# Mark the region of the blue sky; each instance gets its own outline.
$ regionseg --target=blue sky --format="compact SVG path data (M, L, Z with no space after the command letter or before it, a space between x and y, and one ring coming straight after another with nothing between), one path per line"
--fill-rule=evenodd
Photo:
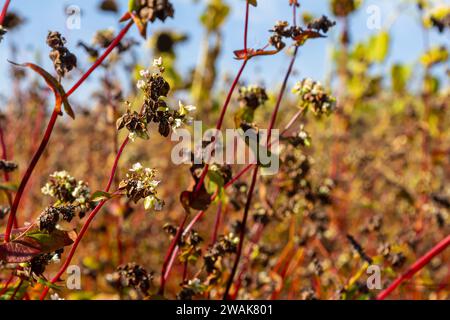
M59 30L68 39L68 48L73 48L80 39L89 42L96 30L112 27L117 30L121 27L117 22L117 16L110 14L99 14L97 8L98 0L12 0L11 10L20 12L26 19L27 23L4 40L0 45L0 73L3 79L0 85L0 95L7 95L10 89L9 84L4 80L9 68L6 60L12 56L9 47L13 40L20 48L19 62L30 61L41 61L45 67L52 68L47 56L48 50L45 45L45 40L48 30ZM198 18L204 7L205 1L173 0L176 11L175 19L166 21L164 25L158 22L149 27L149 32L163 28L172 28L178 31L185 32L189 35L189 41L179 47L179 57L178 66L181 71L186 71L193 67L198 59L198 50L202 32ZM400 61L410 63L416 62L423 48L422 38L417 13L411 5L408 10L403 10L391 28L393 40L387 67L391 63ZM291 11L286 0L258 0L259 4L257 8L252 8L249 41L249 47L261 47L267 42L268 31L276 20L291 20ZM336 34L331 33L329 38L310 42L301 49L299 59L296 67L298 79L305 77L311 77L318 80L323 80L330 65L330 53ZM242 47L242 28L245 3L241 0L225 0L234 7L225 27L223 52L220 62L220 71L224 74L233 74L241 62L234 61L232 51ZM272 86L281 82L289 60L285 52L273 57L258 58L251 62L243 77L247 82L259 82ZM366 9L372 4L380 7L382 26L388 24L402 0L365 0L363 7L352 19L352 33L354 41L363 40L377 30L369 30L366 25L368 16ZM64 12L64 8L69 5L76 5L82 9L81 26L80 30L67 30L66 25L67 17ZM302 9L317 15L329 14L329 0L302 0ZM148 48L142 40L141 56L143 61L149 61L152 57ZM440 36L433 32L432 43L448 43L448 33ZM81 68L86 68L88 64L83 53L77 49L72 49L78 55ZM81 88L83 96L87 96L92 88L87 84ZM126 8L127 0L119 0L123 12ZM137 30L133 29L131 35L138 40ZM67 82L66 87L71 85Z

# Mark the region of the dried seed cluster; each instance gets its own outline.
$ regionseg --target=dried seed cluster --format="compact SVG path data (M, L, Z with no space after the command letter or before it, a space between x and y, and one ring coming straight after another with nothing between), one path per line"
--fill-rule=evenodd
M264 87L256 86L256 85L252 85L247 87L239 87L239 95L238 99L242 107L247 107L253 109L253 110L264 104L268 100L268 96Z
M148 272L141 266L133 262L134 263L129 263L119 266L115 272L111 274L107 275L107 281L116 288L120 289L127 288L133 288L139 291L144 294L147 294L151 286L151 283L153 279L153 274Z
M216 242L209 248L207 252L204 256L204 261L206 270L209 275L209 283L214 283L220 276L222 272L219 263L222 258L229 254L235 253L239 242L239 238L232 233L220 236Z
M303 80L295 85L293 92L300 97L300 103L299 107L309 109L317 116L328 115L334 111L336 107L336 99L332 96L327 93L321 83L312 80L308 78Z
M122 117L118 119L116 124L118 129L127 128L130 132L129 137L133 140L137 137L145 139L149 138L147 125L153 122L158 124L158 130L161 135L165 137L169 135L171 129L175 130L184 124L190 124L193 118L189 115L197 109L193 106L187 106L180 102L177 110L170 108L164 99L168 94L170 90L170 84L164 79L163 74L165 70L161 58L154 60L153 67L158 70L155 72L148 70L141 70L140 74L141 78L137 83L137 88L142 91L144 98L144 102L141 113L132 112L128 109L126 113Z
M3 36L7 33L7 29L5 28L1 25L0 26L0 43L3 39Z
M173 6L169 0L136 0L139 9L137 11L138 16L143 20L153 22L157 19L164 21L169 17L173 17L174 13L174 9Z
M297 26L289 26L289 23L286 21L277 21L275 25L269 32L273 33L269 39L269 44L275 47L279 51L283 49L286 45L283 39L289 39L289 38L293 39L301 34L303 30Z
M4 18L3 23L3 27L8 30L10 31L18 27L24 23L25 21L25 19L17 13L12 11L8 12L7 12Z
M11 161L4 160L0 160L0 170L6 172L10 172L15 171L18 167L19 166L15 163Z
M164 204L164 201L158 198L156 188L160 182L154 179L156 175L156 170L148 168L144 168L140 163L135 163L126 176L126 179L120 182L119 189L125 191L128 198L137 203L140 199L144 199L144 205L145 209L150 209L161 210Z
M446 15L442 17L438 17L433 15L430 16L430 20L433 26L438 29L439 32L442 33L446 30L444 29L450 29L450 9L449 11Z
M100 4L99 8L103 11L117 13L119 9L118 5L116 1L117 0L103 0Z
M58 224L61 220L68 222L71 222L75 215L75 208L69 205L67 206L57 206L59 207L51 206L46 208L40 215L38 219L38 225L40 230L45 232L51 233L57 228Z
M288 39L294 40L298 45L303 44L306 39L311 38L324 37L323 33L327 33L332 27L336 25L336 22L330 20L327 16L323 15L322 17L311 22L306 26L306 30L301 27L297 26L290 26L287 21L278 21L273 28L268 31L272 33L269 39L269 44L273 46L278 51L282 50L286 45L285 40Z
M334 15L338 17L345 17L352 13L353 12L358 8L360 1L358 0L332 0L331 4L331 8Z
M10 207L8 206L0 206L0 219L2 219L8 215L10 211Z
M92 40L92 44L90 46L82 41L78 41L78 46L82 47L93 60L97 59L99 55L99 51L102 49L105 49L109 47L116 37L114 29L103 29L105 30L100 30L96 32ZM131 38L126 38L122 40L116 47L119 54L127 51L134 46L138 44L138 42Z
M327 16L323 15L321 18L314 20L310 23L307 25L308 29L317 30L315 31L320 32L327 33L334 25L335 27L336 23L335 21L331 21Z
M202 283L200 279L196 278L195 279L189 280L184 284L182 285L182 289L177 295L177 299L182 300L192 300L192 298L196 295L200 295L204 293L206 291L207 287Z
M60 260L62 252L63 254L63 249L60 249L56 251L51 253L46 253L38 255L32 258L30 262L29 261L29 266L31 275L42 276L45 271L46 267L51 263L58 263Z
M53 31L49 31L47 38L47 45L52 49L49 55L50 59L53 61L54 67L57 73L61 77L63 77L74 68L77 66L77 60L76 56L69 51L65 46L66 40L59 32Z

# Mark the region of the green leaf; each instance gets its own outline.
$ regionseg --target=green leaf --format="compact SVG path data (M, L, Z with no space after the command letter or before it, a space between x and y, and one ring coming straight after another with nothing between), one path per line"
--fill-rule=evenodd
M54 290L61 291L64 287L60 285L57 285L49 281L42 278L38 278L37 281L39 283Z
M129 12L133 12L139 10L139 5L137 0L129 0L128 3L128 10Z
M222 176L221 176L219 172L213 170L209 170L207 174L208 179L207 180L205 184L206 189L208 193L212 194L224 187L224 180Z
M76 233L72 231L73 232L68 232L56 230L49 234L36 230L26 234L26 238L30 238L35 240L38 242L40 249L43 253L48 253L69 245L72 244L76 237Z
M110 199L114 196L110 193L102 191L97 191L93 193L91 197L91 201L96 202L97 202Z
M5 183L0 183L0 190L7 191L17 191L18 187L16 184L9 182L3 182Z

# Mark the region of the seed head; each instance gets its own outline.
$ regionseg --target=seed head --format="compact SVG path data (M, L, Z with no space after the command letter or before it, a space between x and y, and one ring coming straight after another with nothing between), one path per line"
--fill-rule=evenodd
M156 175L156 170L148 168L144 168L140 163L135 163L127 174L125 179L119 184L119 190L125 191L128 198L137 203L139 200L144 199L144 206L146 210L152 208L156 210L161 210L164 204L164 202L158 198L156 189L160 182L154 179Z
M69 51L65 46L66 41L64 37L58 32L54 31L49 31L47 38L47 45L52 49L49 55L50 59L53 61L54 67L56 71L59 76L63 77L74 68L75 68L77 64L77 60L76 56Z
M5 172L11 172L17 169L18 167L19 166L15 163L11 161L4 160L0 160L0 170L1 170Z
M292 91L300 97L300 108L304 108L311 109L316 116L329 115L335 110L336 106L336 99L332 96L326 93L324 88L321 84L310 79L305 79L302 81L297 83Z

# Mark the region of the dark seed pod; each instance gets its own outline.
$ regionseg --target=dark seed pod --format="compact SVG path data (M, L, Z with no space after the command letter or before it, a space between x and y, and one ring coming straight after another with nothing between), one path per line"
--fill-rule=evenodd
M76 56L69 51L65 46L66 41L64 37L58 32L54 31L49 31L47 38L47 45L52 49L49 55L50 59L53 61L54 67L57 73L61 77L63 77L69 72L77 66L77 60Z
M19 166L15 163L10 161L4 160L0 160L0 170L1 170L5 172L11 172L17 169L18 167Z

